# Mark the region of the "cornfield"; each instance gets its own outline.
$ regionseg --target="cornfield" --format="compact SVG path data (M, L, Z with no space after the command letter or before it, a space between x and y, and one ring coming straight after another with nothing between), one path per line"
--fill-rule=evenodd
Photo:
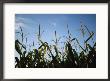
M20 27L20 31L18 32L16 32L16 34L20 34L22 41L21 41L18 39L15 40L15 49L18 54L19 54L19 58L17 57L15 57L15 68L96 68L96 43L97 42L93 41L94 32L91 32L86 25L82 24L84 25L81 24L80 31L82 33L82 37L84 37L87 33L88 37L83 43L84 43L84 46L81 45L78 39L72 36L70 31L67 23L67 36L59 37L58 39L57 35L57 31L56 30L53 32L55 37L55 39L51 41L55 44L51 45L49 45L49 43L45 41L42 40L41 31L41 25L39 24L36 38L37 36L39 46L38 49L34 48L32 50L28 51L27 50L27 46L22 42L28 40L26 36L24 36L24 33L22 27ZM62 42L60 42L61 37L62 38L65 37L66 41ZM59 43L63 43L63 47L61 48L60 49ZM93 45L89 44L88 40L93 42ZM33 41L32 46L35 46L34 42ZM77 48L81 49L77 51ZM87 31L86 33L84 32Z

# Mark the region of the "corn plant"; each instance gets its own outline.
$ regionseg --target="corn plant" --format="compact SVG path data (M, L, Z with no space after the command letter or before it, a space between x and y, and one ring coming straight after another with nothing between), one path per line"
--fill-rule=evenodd
M69 30L69 26L67 23L67 36L64 36L66 40L67 41L63 41L64 44L62 50L59 49L59 44L60 42L61 44L60 39L64 37L59 37L59 39L57 33L56 29L53 33L55 34L55 39L54 39L51 41L55 43L53 45L49 45L49 43L43 40L42 41L41 25L39 24L38 28L38 32L36 38L37 36L39 46L37 50L35 47L31 50L27 51L27 45L24 44L24 40L25 38L24 33L22 28L20 26L20 31L15 33L19 33L21 37L21 41L18 39L15 40L15 49L19 55L20 57L21 58L15 57L15 68L96 68L96 44L93 40L94 32L90 31L87 26L81 23L81 25L80 32L82 33L82 37L85 37L85 35L88 35L88 38L84 40L84 46L81 45L78 38L72 36L71 32ZM89 41L93 41L93 45L94 44L92 47L89 43ZM34 40L32 43L32 46L35 46ZM81 49L77 51L78 46ZM26 36L26 44L28 40ZM31 49L31 46L30 47Z

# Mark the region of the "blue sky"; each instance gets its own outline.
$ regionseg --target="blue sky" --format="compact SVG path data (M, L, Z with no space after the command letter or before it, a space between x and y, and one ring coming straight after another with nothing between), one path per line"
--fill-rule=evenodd
M53 44L52 40L55 39L54 31L56 30L57 34L57 37L67 36L68 32L67 27L67 23L71 34L72 34L72 36L78 39L82 46L83 46L83 39L87 39L88 37L88 35L83 38L81 33L79 29L80 29L80 24L81 26L80 22L83 22L86 26L87 24L87 26L89 30L94 32L95 34L93 38L95 42L96 40L96 14L16 14L15 17L15 32L16 32L20 31L20 27L22 27L24 34L26 34L27 40L27 45L32 45L33 42L33 40L36 45L37 43L38 42L36 33L38 33L38 28L40 23L41 28L41 32L44 31L41 36L42 40L48 42L49 44ZM16 37L14 38L21 40L21 38L19 34L15 34ZM65 38L61 38L60 42L63 42L67 39ZM38 45L37 45L34 47L38 48ZM91 44L92 44L91 40L90 43ZM24 43L25 45L25 42Z

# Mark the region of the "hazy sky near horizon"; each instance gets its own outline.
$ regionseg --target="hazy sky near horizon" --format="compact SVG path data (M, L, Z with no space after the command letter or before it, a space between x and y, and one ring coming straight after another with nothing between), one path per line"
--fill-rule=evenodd
M55 30L57 32L57 36L58 38L61 37L66 36L68 35L67 24L71 34L72 34L73 38L74 38L74 37L78 39L82 46L83 46L83 39L87 39L88 37L88 35L83 38L81 33L79 29L80 29L80 24L81 26L80 22L83 22L86 26L87 24L87 26L89 30L94 32L95 34L93 38L96 43L96 14L16 14L15 17L15 32L19 32L20 30L20 26L23 30L23 33L26 35L25 38L27 37L27 45L32 45L34 41L35 45L36 44L35 48L38 48L37 42L38 42L37 38L37 34L35 33L38 33L39 24L40 24L42 36L41 35L42 40L49 43L49 44L53 44L52 40L55 39L55 33L54 35ZM15 33L15 39L19 39L21 42L21 36L19 34ZM63 42L67 39L65 38L61 38L60 42ZM24 44L26 44L25 39L24 40ZM91 44L93 43L91 42L90 42Z

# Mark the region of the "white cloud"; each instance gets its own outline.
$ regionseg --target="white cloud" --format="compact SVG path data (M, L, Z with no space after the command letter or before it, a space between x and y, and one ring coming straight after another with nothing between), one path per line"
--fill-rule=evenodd
M56 22L52 22L52 26L56 27L55 26L57 25Z
M15 30L18 30L20 26L21 27L26 27L26 24L25 24L21 22L17 23L15 23Z
M15 30L18 30L20 26L21 27L24 28L25 27L29 27L29 25L33 25L34 24L35 26L36 22L28 18L18 17L14 17L16 18L15 21Z
M25 24L26 19L25 18L17 17L16 16L15 23L15 30L18 30L20 26L21 27L27 27L26 22Z

